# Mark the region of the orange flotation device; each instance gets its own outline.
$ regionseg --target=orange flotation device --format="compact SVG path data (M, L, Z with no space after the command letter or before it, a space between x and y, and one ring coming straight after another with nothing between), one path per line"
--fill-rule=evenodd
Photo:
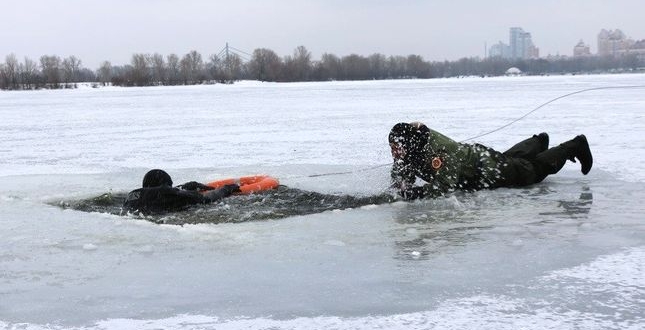
M256 175L254 176L249 176L237 178L238 179L233 178L218 180L206 183L206 185L212 188L219 188L225 185L230 184L238 184L240 187L240 192L237 194L251 194L256 192L274 189L279 186L279 181L271 176L265 175Z

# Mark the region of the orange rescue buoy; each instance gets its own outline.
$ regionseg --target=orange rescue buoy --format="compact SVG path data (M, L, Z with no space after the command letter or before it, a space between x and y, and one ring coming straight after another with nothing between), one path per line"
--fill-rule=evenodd
M218 180L206 183L206 185L212 188L219 188L225 185L230 184L238 184L240 187L240 192L237 194L249 194L253 193L277 188L279 185L279 181L276 179L267 175L256 175L254 176L249 176L237 178L238 179L233 178Z

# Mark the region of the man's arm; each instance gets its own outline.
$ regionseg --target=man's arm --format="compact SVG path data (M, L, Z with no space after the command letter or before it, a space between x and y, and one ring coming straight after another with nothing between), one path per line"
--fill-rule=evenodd
M235 184L229 184L219 188L211 190L203 194L204 199L204 203L210 203L221 200L221 199L229 196L235 193L240 191L239 185Z
M404 166L399 166L395 163L392 169L392 188L398 189L398 192L404 199L409 200L424 198L435 198L446 194L454 190L456 176L446 175L448 173L441 173L441 175L431 175L430 177L432 180L421 186L414 186L416 175Z
M214 188L208 186L195 181L191 181L177 186L177 188L184 190L197 191L202 191L213 190Z
M400 191L400 195L407 200L411 200L425 198L434 198L442 196L451 191L451 190L444 186L439 186L432 183L428 183L422 186L418 186L410 187L406 189Z
M394 161L391 171L391 188L399 190L403 190L409 187L413 186L416 179L414 172L410 168L410 167L404 164L400 161Z

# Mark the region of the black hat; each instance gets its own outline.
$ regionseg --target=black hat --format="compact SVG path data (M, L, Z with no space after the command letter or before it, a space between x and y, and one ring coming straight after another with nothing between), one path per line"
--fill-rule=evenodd
M161 186L172 186L173 182L169 174L162 170L158 169L153 169L146 173L143 179L142 186L145 188Z
M427 142L428 128L424 126L418 128L408 123L397 123L391 130L388 137L389 143L396 143L401 145L407 152L420 152Z

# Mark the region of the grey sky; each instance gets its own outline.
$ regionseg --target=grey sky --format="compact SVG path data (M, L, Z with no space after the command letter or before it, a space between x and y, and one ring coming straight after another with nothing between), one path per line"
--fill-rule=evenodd
M82 59L85 67L96 69L102 60L109 60L114 64L128 64L133 53L183 54L195 49L205 57L221 50L226 43L248 52L260 47L272 49L281 56L291 54L294 48L302 44L313 53L315 60L325 51L341 56L353 53L367 55L378 52L387 55L419 54L428 60L456 60L460 57L484 56L484 43L508 42L508 29L513 26L518 26L531 33L536 46L540 48L540 55L557 54L571 55L573 46L581 39L591 46L593 54L597 49L596 37L601 28L613 29L619 28L634 40L645 39L644 0L502 0L498 1L468 0L435 1L399 0L356 1L352 0L286 0L282 1L240 0L217 1L197 0L8 0L2 0L0 7L0 63L9 52L36 60L43 54L55 54L62 57L74 55Z

